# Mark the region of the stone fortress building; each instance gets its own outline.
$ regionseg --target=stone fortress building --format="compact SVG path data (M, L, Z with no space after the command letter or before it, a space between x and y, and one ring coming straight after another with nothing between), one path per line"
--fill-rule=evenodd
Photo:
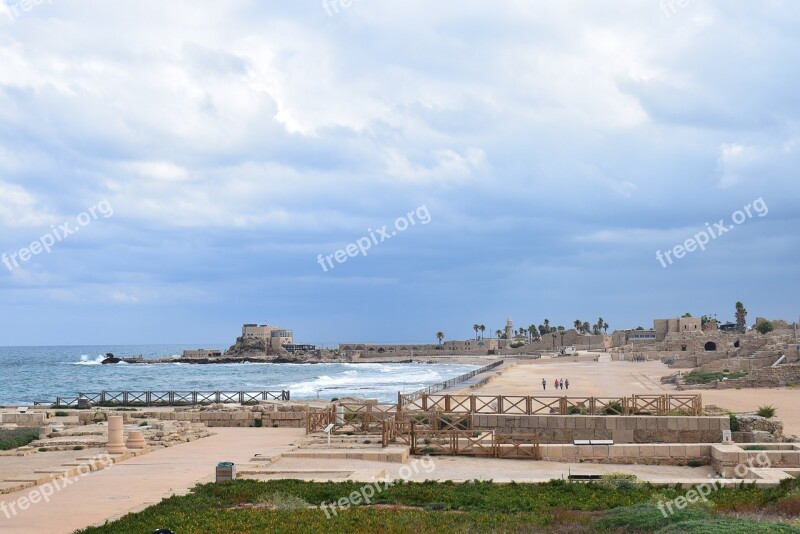
M244 324L242 328L242 338L246 340L255 338L263 341L265 346L269 347L272 351L280 351L286 345L294 345L294 340L293 331L275 326L251 324Z

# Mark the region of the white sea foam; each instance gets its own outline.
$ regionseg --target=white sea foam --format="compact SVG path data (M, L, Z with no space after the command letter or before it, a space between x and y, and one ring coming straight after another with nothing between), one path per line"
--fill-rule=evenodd
M288 388L294 395L301 396L315 394L320 391L358 392L367 390L387 394L396 393L398 389L403 390L416 388L443 380L442 376L435 370L427 368L418 368L410 369L402 364L353 364L358 366L358 370L349 370L333 376L327 375L321 375L305 381L289 384Z
M89 356L84 354L80 356L80 361L76 362L72 362L72 365L100 365L105 358L105 356L101 355L93 359Z

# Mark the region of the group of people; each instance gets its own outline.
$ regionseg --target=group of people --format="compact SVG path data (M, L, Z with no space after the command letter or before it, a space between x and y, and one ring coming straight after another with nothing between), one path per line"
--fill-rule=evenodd
M569 387L569 380L561 378L562 379L554 379L554 386L556 390L560 389L564 391L565 387L568 391ZM543 390L546 390L547 382L543 377L542 382Z

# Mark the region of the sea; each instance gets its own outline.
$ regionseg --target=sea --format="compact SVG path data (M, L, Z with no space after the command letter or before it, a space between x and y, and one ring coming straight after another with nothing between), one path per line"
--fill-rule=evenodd
M101 365L107 351L123 357L140 356L150 359L181 355L184 349L196 349L198 345L117 345L102 346L0 347L0 405L27 405L36 402L53 402L57 396L68 397L103 391L244 391L289 390L293 399L326 399L354 396L379 399L385 402L396 401L397 392L410 392L469 372L478 366L457 364L374 363L276 364L264 363L214 364L205 365L178 363L149 365L145 364L129 364Z

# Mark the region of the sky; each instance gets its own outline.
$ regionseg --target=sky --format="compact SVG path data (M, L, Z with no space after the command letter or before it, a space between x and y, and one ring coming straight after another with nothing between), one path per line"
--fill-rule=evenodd
M690 313L733 320L735 301L744 301L751 324L757 316L795 321L798 314L798 222L800 143L800 3L785 1L711 3L692 0L582 2L406 0L225 1L0 0L0 345L165 343L232 344L245 322L292 327L297 342L435 342L438 330L448 339L468 339L476 322L492 333L512 317L515 327L605 319L611 330L652 326L652 320Z

